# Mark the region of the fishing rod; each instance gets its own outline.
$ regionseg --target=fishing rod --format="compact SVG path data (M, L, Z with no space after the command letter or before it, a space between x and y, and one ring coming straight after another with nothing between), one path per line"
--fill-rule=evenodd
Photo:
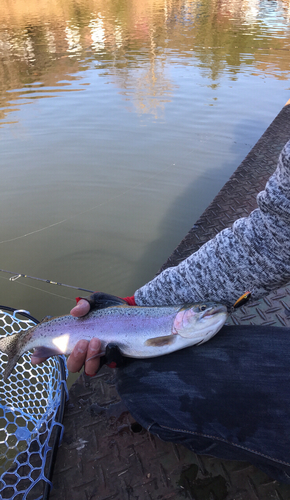
M14 275L9 278L9 281L15 281L19 279L20 278L27 278L38 281L59 286L61 286L77 290L91 293L95 293L95 291L80 287L78 287L66 284L59 282L52 281L52 280L35 277L21 273L17 273L7 270L0 269L0 272L11 274ZM250 291L246 291L234 304L232 307L232 312L246 303L248 302L251 297L251 293Z
M8 270L0 269L0 272L11 274L14 275L9 278L9 281L15 281L19 279L20 278L27 278L38 281L46 283L65 287L70 288L81 291L92 293L95 291L84 288L70 285L54 281L48 279L44 279L36 277L35 277L21 273L16 273Z

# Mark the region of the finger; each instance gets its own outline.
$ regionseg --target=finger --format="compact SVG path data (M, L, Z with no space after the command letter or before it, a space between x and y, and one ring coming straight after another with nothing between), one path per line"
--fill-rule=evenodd
M78 303L70 312L71 315L75 317L81 317L85 315L89 312L90 308L90 305L87 300L83 299L81 299Z
M101 350L101 341L97 338L95 338L90 341L87 353L85 365L85 372L86 374L91 376L96 374L99 368L100 364L100 358L98 357L93 357L96 356Z
M67 367L69 371L74 373L79 371L82 367L84 365L87 354L87 353L89 342L83 339L78 341L73 350L67 361Z

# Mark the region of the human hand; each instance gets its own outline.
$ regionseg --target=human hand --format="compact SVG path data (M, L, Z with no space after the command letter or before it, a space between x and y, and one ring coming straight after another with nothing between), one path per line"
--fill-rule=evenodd
M93 338L91 341L83 340L78 341L73 350L71 354L67 360L67 367L69 371L74 373L80 371L83 365L85 365L85 373L91 376L96 374L99 368L100 364L100 358L95 356L100 352L101 344L100 340L97 338ZM88 301L84 299L80 299L77 304L70 312L71 315L75 317L81 317L87 314L90 310L90 305Z
M100 354L101 344L100 339L94 338L89 342L85 340L80 340L76 345L67 361L67 367L69 371L76 372L80 370L83 365L85 365L85 374L92 376L96 374L100 367L100 357L96 355ZM135 302L134 297L127 297L124 299L100 292L96 292L85 299L78 299L78 303L70 312L73 317L81 317L87 314L91 309L95 309L112 306L113 305L122 305L126 304L131 305L136 305ZM106 351L106 355L109 366L116 366L122 362L122 356L118 347L113 345L108 345Z

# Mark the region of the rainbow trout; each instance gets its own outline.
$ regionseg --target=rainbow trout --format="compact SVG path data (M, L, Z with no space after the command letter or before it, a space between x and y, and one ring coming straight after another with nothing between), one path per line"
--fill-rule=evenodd
M118 346L122 354L127 357L138 358L154 357L167 354L180 349L207 341L216 334L225 323L227 316L227 309L224 305L212 303L206 303L181 306L147 307L120 305L95 310L80 319L67 315L44 320L31 328L0 339L0 351L8 355L8 361L4 373L4 381L8 378L20 357L27 351L35 348L35 355L42 357L63 354L70 354L77 342L81 339L90 340L95 337L101 339L101 351L100 356L104 354L107 344L112 343Z

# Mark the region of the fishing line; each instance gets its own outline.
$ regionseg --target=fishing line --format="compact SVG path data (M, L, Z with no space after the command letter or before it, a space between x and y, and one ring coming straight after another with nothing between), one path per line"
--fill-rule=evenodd
M60 221L49 225L44 227L22 235L9 239L1 241L0 244L14 241L20 239L24 238L33 234L43 231L47 229L58 225L63 223L67 221L69 219L64 219Z
M25 234L12 238L5 240L0 241L0 244L11 242L22 239L37 233L56 226L62 224L66 222L82 215L90 212L100 207L112 202L121 197L127 194L138 187L142 186L149 180L151 180L158 175L163 173L176 164L172 164L160 171L154 174L145 181L141 182L141 181L137 183L131 187L99 204L77 213L60 221L56 222Z
M12 242L17 240L22 239L37 233L48 229L57 226L84 214L88 213L117 199L129 193L133 190L143 185L147 182L157 177L176 165L176 163L171 163L170 165L149 176L146 180L138 182L131 187L127 189L105 201L87 209L79 212L71 216L54 223L48 225L43 227L16 237L0 241L0 244ZM192 153L193 149L183 156L183 161L187 157Z
M22 239L55 226L62 224L77 217L90 212L119 198L127 194L136 188L144 184L145 180L144 182L140 182L122 192L107 200L101 203L83 211L81 211L67 218L57 222L28 233L12 238L5 240L0 241L0 244L11 242ZM173 165L171 165L153 175L149 180L164 172L169 169Z
M90 208L79 212L71 216L56 222L35 230L16 237L0 241L0 244L11 242L22 239L37 233L62 224L79 216L88 213L117 199L127 194L138 187L142 186L147 182L155 178L159 175L164 173L172 167L177 165L173 163L153 174L148 178L142 182L139 182L127 189L109 199ZM22 277L31 279L54 285L67 287L73 289L86 292L93 293L94 291L90 290L80 287L69 285L51 280L30 276L23 273L16 273L8 270L0 269L0 272L12 274L13 276L8 280L15 281ZM193 150L193 149L183 156L183 159L189 156ZM38 289L46 293L51 293L41 289ZM36 289L36 287L32 287L29 285L25 285ZM51 294L57 296L57 294ZM58 296L64 298L66 297Z

